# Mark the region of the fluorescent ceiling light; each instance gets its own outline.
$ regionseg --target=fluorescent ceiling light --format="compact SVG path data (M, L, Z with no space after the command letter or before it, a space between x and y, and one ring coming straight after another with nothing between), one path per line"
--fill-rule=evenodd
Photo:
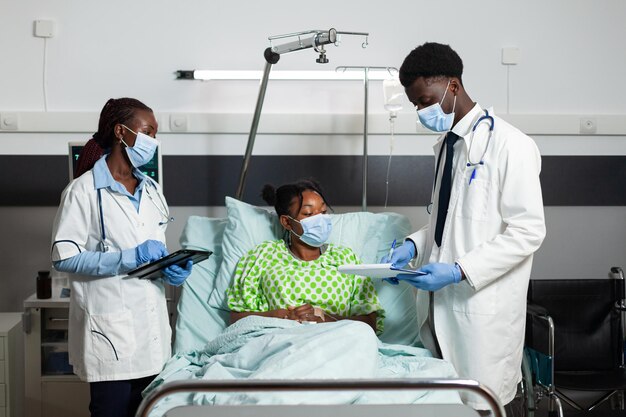
M297 71L277 71L270 72L269 78L273 80L323 80L336 81L347 80L362 81L364 78L364 71ZM264 72L260 71L202 70L195 70L191 71L178 71L178 79L211 80L260 80ZM370 70L368 73L368 80L381 80L390 79L396 77L397 75L386 70Z

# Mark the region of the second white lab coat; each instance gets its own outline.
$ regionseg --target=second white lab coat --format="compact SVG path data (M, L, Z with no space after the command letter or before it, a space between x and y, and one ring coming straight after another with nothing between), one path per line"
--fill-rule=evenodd
M83 380L91 382L134 379L158 374L171 354L171 334L163 284L158 280L130 278L124 274L117 276L94 276L70 274L69 357L75 373ZM107 246L114 252L133 248L149 239L165 242L165 224L159 224L164 220L162 212L168 210L158 185L148 178L142 194L138 212L127 196L107 189L101 189L103 215ZM98 251L101 237L101 224L97 193L92 172L88 171L68 185L64 191L54 224L52 256L53 261L67 259L83 251ZM152 199L146 193L151 193Z
M438 207L437 203L445 157L445 149L440 165L429 224L409 237L416 244L418 265L439 262L460 264L468 279L446 287L434 293L434 325L443 358L452 362L461 377L475 379L486 385L496 393L503 404L510 402L515 395L516 385L521 379L520 369L524 338L526 303L526 296L534 252L539 248L545 235L544 211L539 177L541 162L539 151L531 138L496 116L493 135L484 157L485 165L467 167L467 153L471 143L470 129L484 112L477 104L452 130L461 137L455 145L453 165L453 179L449 207L440 248L433 242ZM429 349L435 351L426 333L429 301L429 292L417 291L418 322L422 338ZM484 122L476 131L471 152L471 162L477 162L486 147L488 123ZM487 409L486 403L476 396L463 394L464 401L474 408ZM443 145L443 135L434 147L436 156ZM475 178L469 182L475 167L476 173Z

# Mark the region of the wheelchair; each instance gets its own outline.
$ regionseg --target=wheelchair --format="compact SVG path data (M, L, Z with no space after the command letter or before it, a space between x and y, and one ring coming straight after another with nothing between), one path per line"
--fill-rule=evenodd
M553 417L564 417L563 403L568 405L571 411L566 411L565 415L600 415L605 416L624 415L624 392L626 388L626 368L624 364L624 327L623 315L626 310L624 273L620 267L613 267L607 279L596 279L531 280L529 285L524 356L522 363L522 380L518 389L520 416L533 417L543 399L548 400L548 416ZM574 400L572 393L584 392L587 397L592 390L597 398L591 405L583 406L580 400ZM598 406L610 400L611 410L598 410Z

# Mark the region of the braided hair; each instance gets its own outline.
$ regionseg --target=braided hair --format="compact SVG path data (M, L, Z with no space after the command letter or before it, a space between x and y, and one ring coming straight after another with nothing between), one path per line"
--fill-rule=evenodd
M80 152L74 174L74 178L77 178L92 168L96 161L101 158L104 153L104 151L96 141L92 137L85 145Z
M324 195L318 182L313 179L305 179L294 183L282 185L276 189L273 185L267 184L262 188L262 197L267 204L274 207L278 216L285 215L290 216L289 207L296 196L299 200L299 204L296 213L298 213L302 207L303 197L303 192L308 191L313 191L320 195L320 196L329 209L331 208Z
M101 110L98 126L98 131L94 133L93 137L82 150L77 162L77 167L75 175L76 178L92 168L99 158L106 152L110 151L113 145L115 138L114 129L117 124L125 124L134 117L135 111L140 110L145 110L151 112L153 110L140 101L133 98L120 98L116 99L110 98Z

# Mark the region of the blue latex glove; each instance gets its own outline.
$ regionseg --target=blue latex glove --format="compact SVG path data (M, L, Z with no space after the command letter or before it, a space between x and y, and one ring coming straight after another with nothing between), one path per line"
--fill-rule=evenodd
M415 247L412 241L406 240L401 246L394 249L392 252L391 258L387 253L380 261L380 263L391 263L393 267L401 268L407 265L415 256ZM390 278L386 278L383 280L393 285L397 285L399 281L394 277Z
M136 262L138 266L146 263L155 261L169 254L165 246L161 241L153 240L147 240L135 248L135 252Z
M392 252L391 258L388 254L381 259L380 263L391 263L393 267L401 268L407 265L415 256L415 247L412 241L407 240L400 246L395 248Z
M432 263L423 266L416 271L425 273L424 275L404 274L398 274L397 279L401 281L405 281L419 289L429 291L436 291L448 285L460 282L462 275L460 267L456 264L436 263Z
M176 286L180 286L189 276L192 270L193 264L192 260L188 260L184 268L177 265L172 265L168 267L163 270L164 279L169 285Z

